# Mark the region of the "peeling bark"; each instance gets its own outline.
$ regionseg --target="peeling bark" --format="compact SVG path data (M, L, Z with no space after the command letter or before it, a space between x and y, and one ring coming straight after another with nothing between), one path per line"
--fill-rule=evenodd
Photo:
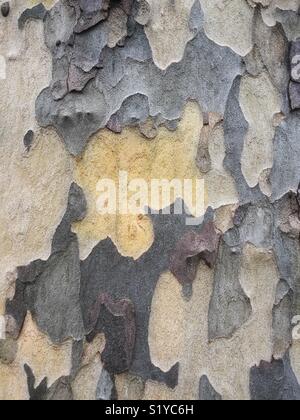
M300 400L299 326L300 312L300 222L299 218L300 152L300 21L298 0L119 0L22 0L1 3L0 26L0 204L0 399L61 400L167 399L234 400ZM129 201L139 202L138 212L119 211L111 214L99 211L100 180L110 180L124 201L126 187ZM166 200L149 203L152 180L173 182ZM201 212L194 203L200 192L185 194L180 188L188 179L192 185L204 181ZM127 173L126 183L122 183L121 174ZM137 186L146 185L145 195Z

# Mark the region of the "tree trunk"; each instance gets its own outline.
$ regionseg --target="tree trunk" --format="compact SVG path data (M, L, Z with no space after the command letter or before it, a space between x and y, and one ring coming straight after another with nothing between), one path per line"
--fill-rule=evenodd
M1 3L0 22L0 230L0 399L63 400L129 400L300 400L300 265L299 222L300 146L300 0L80 0L13 0Z

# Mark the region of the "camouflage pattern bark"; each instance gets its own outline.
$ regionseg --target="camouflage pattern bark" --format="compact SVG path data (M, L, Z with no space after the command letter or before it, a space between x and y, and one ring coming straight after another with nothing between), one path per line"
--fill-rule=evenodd
M175 399L222 400L300 400L300 188L300 0L18 0L1 2L0 23L0 234L0 399L43 400ZM122 190L119 171L128 173L128 180L204 181L204 208L201 216L192 211L194 198L176 194L149 214L102 214L97 211L98 180L110 178Z

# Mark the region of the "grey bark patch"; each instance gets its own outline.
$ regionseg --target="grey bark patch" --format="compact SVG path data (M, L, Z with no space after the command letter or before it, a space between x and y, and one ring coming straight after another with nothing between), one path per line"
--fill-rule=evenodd
M90 72L94 68L100 63L101 53L104 48L108 42L108 29L106 24L99 24L87 32L79 35L75 35L74 42L74 46L72 52L72 57L71 62L86 72Z
M291 106L292 110L299 110L300 108L300 83L298 83L291 81L289 87L289 93Z
M147 96L139 94L135 94L126 98L117 112L111 116L106 126L110 131L117 133L121 133L124 127L138 127L144 136L149 139L156 137L159 127L164 126L171 131L175 131L178 124L178 120L167 120L161 117L161 115L150 116L150 105Z
M139 0L141 1L135 3L134 18L136 22L144 26L147 25L151 17L151 9L149 3L145 0Z
M278 8L274 11L274 16L278 23L279 22L280 22L282 26L289 41L295 41L299 36L300 38L300 28L299 9L298 11L286 10L282 10Z
M166 71L159 70L153 62L151 50L143 29L140 25L134 24L132 34L125 39L122 48L117 46L111 49L107 47L107 33L106 21L98 24L89 30L74 36L72 45L66 43L74 29L75 22L71 19L71 12L67 10L63 11L68 17L68 25L59 38L63 38L59 48L55 47L57 40L56 31L62 32L55 20L61 21L62 17L53 12L47 17L45 27L45 37L50 39L49 43L54 60L54 75L58 64L57 57L67 57L69 63L80 68L86 73L96 69L97 73L94 81L81 90L81 94L67 93L63 90L60 94L59 101L48 88L39 95L36 104L36 117L41 126L53 125L63 137L67 148L72 154L77 155L81 153L90 136L108 123L113 115L117 113L126 99L138 93L148 98L149 106L149 117L160 115L163 120L172 121L180 118L186 101L190 99L196 100L204 111L216 112L223 114L226 102L232 83L236 76L243 73L241 58L228 48L221 47L207 38L204 32L200 5L193 12L193 19L196 29L195 38L188 43L182 62L171 65ZM58 82L64 84L69 74L60 75L52 84ZM67 4L57 3L57 14ZM210 74L209 81L205 75Z
M96 400L105 400L107 401L116 399L116 390L114 380L111 374L104 369L103 368L97 385L96 396Z
M244 116L239 103L240 83L242 78L238 77L235 80L229 93L224 116L224 138L226 154L224 162L224 168L227 169L235 181L237 190L239 195L239 200L241 205L246 203L255 202L261 199L263 196L258 185L254 188L250 188L246 181L242 172L241 164L241 160L244 144L244 142L249 126Z
M48 389L47 386L47 378L44 378L40 384L36 387L35 388L36 380L31 368L26 364L25 363L24 368L27 378L27 383L29 394L29 399L32 401L36 401L45 400Z
M128 15L130 15L132 12L135 2L135 0L121 0L120 2L120 6L124 12Z
M39 401L52 400L57 401L61 400L64 401L73 400L73 396L72 391L70 379L69 377L62 377L57 380L49 389L48 386L48 381L45 377L40 384L35 387L36 381L34 374L30 366L25 363L24 368L27 378L27 382L29 394L29 399L32 401Z
M300 311L300 247L298 238L291 238L287 233L279 233L277 234L274 246L274 250L281 279L281 283L284 282L285 286L285 293L280 292L281 287L280 284L273 312L273 334L274 352L281 354L286 349L288 349L291 343L291 339L292 329L291 322L294 316L299 315Z
M4 364L12 364L15 359L17 355L18 347L17 341L13 339L9 338L1 340L0 341L0 362Z
M19 29L24 29L25 25L28 20L44 20L47 14L47 10L44 5L41 3L29 9L27 9L23 12L19 18L18 23Z
M239 281L241 264L241 255L239 251L231 248L224 241L220 244L215 271L213 292L209 306L208 325L208 335L210 340L221 338L230 338L244 323L248 321L252 313L252 308L250 300L246 295L241 286Z
M53 70L53 79L50 90L54 100L58 101L67 95L68 91L68 76L69 72L67 72L68 66L69 68L68 58L65 54L61 57L57 57L55 60L55 66Z
M261 74L264 70L265 69L263 61L260 54L259 47L255 44L249 54L244 58L244 60L246 67L248 73L253 76L256 77Z
M286 354L283 359L276 360L272 359L271 363L264 361L261 362L259 366L252 367L250 371L250 391L252 400L300 400L300 387L296 377L291 367L288 354Z
M74 399L71 385L71 381L69 377L61 377L51 386L47 392L46 398L44 399L51 401L71 401Z
M27 284L34 279L26 277L20 277L20 281L26 284L25 297L28 308L32 313L40 329L48 334L54 343L60 343L71 337L77 340L82 338L84 334L79 302L80 282L80 272L78 246L77 241L73 240L69 245L67 249L51 256L49 260L45 263L42 271L32 284Z
M176 386L178 378L178 363L170 371L165 373L153 365L151 361L148 340L148 333L151 305L154 292L161 274L170 268L170 258L173 253L177 243L190 230L201 231L202 226L195 228L186 225L186 214L180 215L174 214L174 206L171 206L170 214L163 214L163 211L151 215L153 223L155 240L150 249L136 261L132 259L121 256L110 239L101 242L96 246L87 259L81 262L81 303L84 322L87 335L93 331L93 320L91 316L91 308L95 308L99 294L107 294L115 301L126 299L133 303L135 312L135 325L136 331L135 346L129 372L135 375L141 376L145 380L149 379L165 383L172 388ZM112 361L107 365L112 364L116 355L109 352L106 357Z
M96 75L96 69L95 69L90 72L85 72L74 64L71 64L69 69L68 82L68 92L77 91L79 92L82 91L89 81L93 79Z
M257 8L255 15L253 27L253 33L254 43L259 52L259 56L264 68L264 71L267 70L273 84L284 97L285 102L287 98L286 92L289 80L289 76L287 64L289 53L289 44L281 25L280 24L270 27L265 24L261 16L261 12Z
M99 294L94 307L90 308L90 319L91 325L88 329L92 329L92 333L88 335L88 341L92 341L98 333L105 333L106 343L101 356L104 368L108 371L115 374L119 374L128 370L131 364L134 350L136 330L134 306L128 299L122 299L117 301L113 301L108 294Z
M289 347L291 340L291 321L292 317L300 313L300 256L299 233L289 232L285 225L285 231L282 231L282 224L298 216L298 212L296 194L286 194L279 200L272 203L266 198L255 203L243 205L238 208L235 214L234 221L234 227L225 233L223 237L224 242L239 255L247 243L251 243L258 248L271 249L273 250L278 269L280 281L278 288L273 310L273 344L275 353L280 355ZM238 266L241 261L237 261ZM234 269L238 272L238 267Z
M34 132L31 130L29 130L25 135L23 141L24 147L25 147L27 152L29 152L31 148L34 138Z
M208 135L201 135L200 138L197 151L196 162L197 166L199 169L201 173L208 173L211 169L211 159L209 151L209 139Z
M81 367L81 364L84 353L84 342L85 341L82 340L78 341L74 341L72 345L72 356L71 371L70 376L73 380L75 378Z
M9 15L10 11L10 3L8 2L4 2L1 6L1 13L3 17L7 17Z
M101 127L105 118L107 110L107 105L105 101L103 93L102 93L92 85L88 85L84 95L80 93L74 92L68 94L65 98L60 101L55 101L52 96L50 89L48 88L41 93L38 98L36 104L36 117L41 126L54 126L65 141L67 150L73 155L79 155L83 152L87 139Z
M254 204L245 205L238 208L235 217L235 227L225 233L224 238L227 244L232 247L237 248L241 250L244 244L248 242L259 248L268 248L272 247L274 240L275 220L274 211L270 203L265 199Z
M292 326L291 324L293 312L293 291L285 280L281 280L277 286L276 299L273 309L272 314L272 320L273 318L272 327L272 332L273 350L274 354L279 355L283 355L288 349L292 343Z
M27 312L27 306L24 300L24 293L25 287L23 283L17 280L16 280L14 299L6 301L6 318L8 319L11 326L8 330L7 334L11 338L17 339L19 336L22 329Z
M274 352L275 356L282 356L289 347L292 339L292 329L291 322L294 316L299 315L300 311L300 254L299 231L294 232L289 230L286 222L294 219L298 219L299 207L296 194L289 193L284 196L273 204L274 219L274 234L272 246L279 271L280 281L277 288L276 298L273 310L273 331L272 336L273 340Z
M295 82L296 82L300 83L300 37L299 39L291 43L290 54L291 74L291 79Z
M274 162L270 178L272 189L272 198L275 200L280 198L290 191L296 192L298 188L300 177L300 162L298 158L300 151L300 144L299 140L300 136L300 112L299 111L290 114L281 124L276 130L274 141Z
M80 265L78 243L76 235L71 232L71 223L84 217L86 209L86 203L82 191L76 184L72 184L69 195L68 207L64 217L54 236L52 246L52 254L47 261L36 260L26 267L19 267L15 295L12 301L6 301L6 313L15 319L20 333L27 311L30 310L40 329L49 335L54 343L60 343L71 337L79 341L84 335L83 324L79 301L80 287Z
M105 333L106 345L102 355L105 369L111 374L123 372L125 370L146 380L149 379L165 383L172 388L176 386L178 378L178 363L165 373L151 363L148 339L148 331L152 298L158 281L162 273L170 269L170 259L176 249L176 245L189 231L200 235L213 214L208 213L201 226L186 226L186 217L190 217L189 212L181 215L174 214L178 204L174 204L168 211L164 210L151 215L153 221L155 240L151 248L138 261L121 256L112 241L108 239L99 243L86 260L81 262L79 272L79 261L77 237L71 231L71 223L84 217L86 209L86 202L81 189L74 183L70 189L67 211L53 238L52 253L48 261L35 261L28 266L19 268L14 299L6 303L6 314L15 319L20 332L28 309L32 313L40 329L48 334L54 343L60 343L71 336L77 341L87 335L89 340L100 331ZM73 348L73 375L80 363L82 348L78 342L78 347ZM82 316L84 324L83 331ZM181 207L185 208L182 202Z
M109 0L94 0L90 1L83 0L77 1L71 0L70 3L75 8L77 15L77 22L73 32L80 33L86 31L94 26L101 21L107 18L108 14Z
M62 1L58 1L51 9L47 14L44 24L44 32L45 42L52 54L54 59L62 56L68 53L68 49L69 43L73 35L73 29L76 22L76 13L73 7L70 7L69 2L70 1L66 0Z
M214 389L206 375L204 375L200 378L199 389L199 400L202 401L218 401L222 400L222 396Z
M106 96L107 101L111 104L111 109L118 110L125 98L138 92L148 97L150 108L150 115L161 114L164 119L171 120L178 119L181 115L185 102L189 99L195 99L204 111L218 112L223 114L227 97L234 78L242 72L240 57L234 54L231 50L217 46L205 36L204 32L200 31L196 37L187 45L184 57L180 63L172 64L166 71L162 71L155 66L152 60L140 61L133 57L128 56L126 70L120 82ZM147 43L144 33L140 30L138 38L130 38L131 45L126 43L121 53L124 58L129 53L128 48L138 50L138 44ZM97 80L100 82L108 68L106 63L104 69L100 71ZM106 49L106 56L112 56L114 50ZM211 78L209 82L204 77L209 71ZM106 62L110 63L113 59L107 58ZM122 68L122 63L119 64L116 69ZM215 95L210 94L212 88Z

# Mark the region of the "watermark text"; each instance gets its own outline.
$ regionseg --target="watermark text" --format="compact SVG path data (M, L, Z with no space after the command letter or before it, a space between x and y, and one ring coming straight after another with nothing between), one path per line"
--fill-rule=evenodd
M102 215L113 214L129 215L152 214L158 214L161 208L161 214L171 214L171 205L174 204L172 211L175 214L187 214L186 221L186 225L195 224L195 218L201 218L205 212L205 195L204 180L200 179L155 179L147 180L139 178L129 180L128 172L124 171L120 171L118 181L108 178L99 180L96 187L97 202L96 203L97 212ZM194 217L187 216L192 214ZM185 203L186 207L182 204Z

